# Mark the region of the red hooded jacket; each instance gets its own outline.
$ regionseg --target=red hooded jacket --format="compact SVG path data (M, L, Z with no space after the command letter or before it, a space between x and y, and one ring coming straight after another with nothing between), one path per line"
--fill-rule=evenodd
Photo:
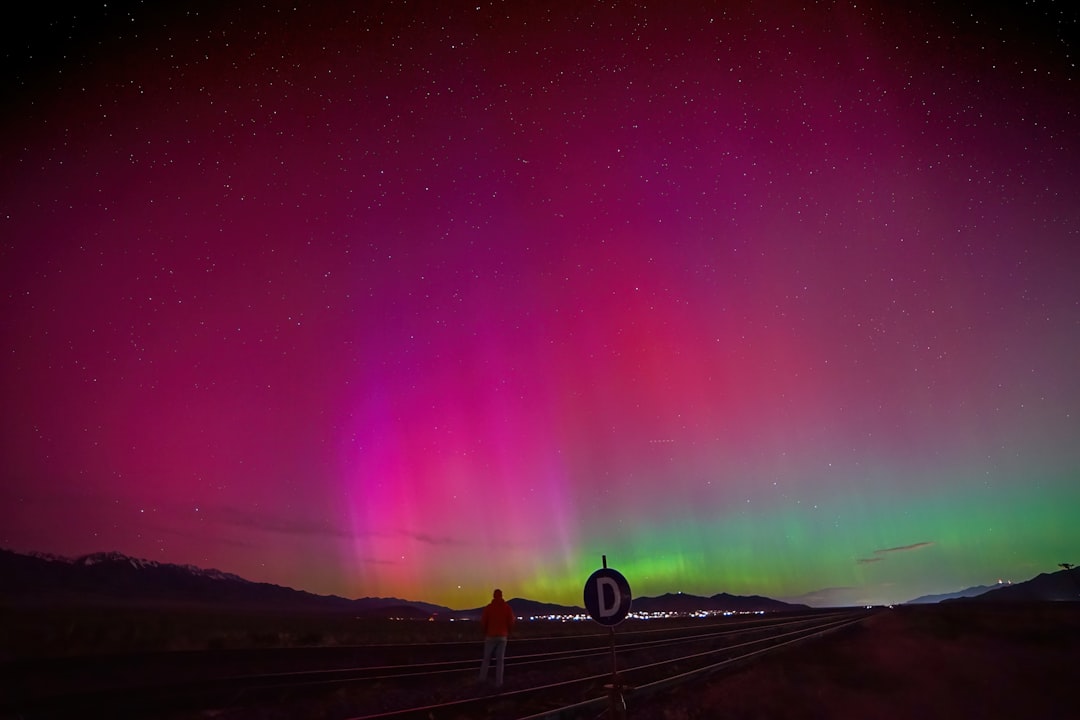
M516 620L511 608L503 599L501 590L495 590L492 601L484 609L481 616L481 624L485 637L507 637Z

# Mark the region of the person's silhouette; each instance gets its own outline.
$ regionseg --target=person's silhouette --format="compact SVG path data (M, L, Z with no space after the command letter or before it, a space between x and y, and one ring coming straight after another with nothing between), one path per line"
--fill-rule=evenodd
M504 675L504 659L509 634L515 622L515 616L508 603L504 601L501 589L494 589L492 601L484 608L481 617L481 624L484 634L484 644L483 655L479 677L480 682L485 682L487 677L489 662L494 658L495 666L495 687L502 687Z

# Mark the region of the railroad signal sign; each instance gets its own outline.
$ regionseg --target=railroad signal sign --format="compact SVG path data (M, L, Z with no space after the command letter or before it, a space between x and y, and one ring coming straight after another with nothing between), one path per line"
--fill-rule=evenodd
M584 587L584 601L586 609L593 620L604 626L614 626L623 621L629 613L632 599L630 587L624 576L616 570L605 567L595 571L587 580Z

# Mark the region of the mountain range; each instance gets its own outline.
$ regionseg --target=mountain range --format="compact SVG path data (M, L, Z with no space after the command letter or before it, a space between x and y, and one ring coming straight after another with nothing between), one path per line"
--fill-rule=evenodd
M978 586L951 593L921 596L904 604L928 604L940 602L949 602L1002 603L1080 601L1080 568L1073 567L1050 573L1043 573L1026 581L1017 583L1000 582L991 586Z
M999 588L1005 585L1005 582L993 585L980 585L949 593L935 594L925 595L908 601L904 604L908 605L923 604L933 604L948 600L974 597Z
M332 595L320 595L267 583L255 582L218 570L132 558L120 553L97 553L73 559L41 554L22 554L0 548L0 600L103 605L222 606L296 612L345 612L361 617L476 619L483 608L456 610L436 604L397 598L369 597L350 599ZM1080 567L1040 575L1022 583L975 587L953 593L923 596L907 604L946 602L1012 602L1080 600ZM760 596L740 596L721 593L708 597L670 592L661 596L633 598L632 609L635 613L752 612L778 612L809 609L806 605L788 603ZM514 597L508 601L518 616L585 615L585 609Z
M1055 601L1080 601L1080 568L1075 567L1050 573L1043 573L1025 582L1005 585L971 598L952 600L948 602L976 602L981 603L1004 602L1009 603Z
M332 595L324 596L267 583L253 582L230 573L188 565L177 565L129 557L120 553L97 553L72 559L42 554L22 554L0 548L0 598L38 602L102 604L144 604L174 606L223 605L288 611L323 612L346 612L360 616L428 619L432 617L461 619L478 618L482 608L456 610L430 603L396 598L370 597L350 599ZM739 596L722 593L709 597L675 593L654 597L633 598L633 612L653 613L668 612L687 613L703 611L724 612L773 612L808 609L805 605L792 604L759 596ZM518 616L585 615L583 607L561 605L514 597L508 601Z

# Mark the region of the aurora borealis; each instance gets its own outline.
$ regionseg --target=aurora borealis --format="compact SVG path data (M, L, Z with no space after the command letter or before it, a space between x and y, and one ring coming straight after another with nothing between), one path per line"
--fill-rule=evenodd
M504 3L228 4L176 2L154 9L135 3L39 13L9 35L0 142L0 373L3 403L0 547L71 555L110 550L164 562L189 563L328 595L401 597L463 608L481 605L497 585L509 596L580 605L582 585L605 553L639 596L671 592L757 594L818 604L892 602L1004 579L1018 581L1080 559L1080 132L1076 12L1047 1L969 11L955 4L821 3Z

